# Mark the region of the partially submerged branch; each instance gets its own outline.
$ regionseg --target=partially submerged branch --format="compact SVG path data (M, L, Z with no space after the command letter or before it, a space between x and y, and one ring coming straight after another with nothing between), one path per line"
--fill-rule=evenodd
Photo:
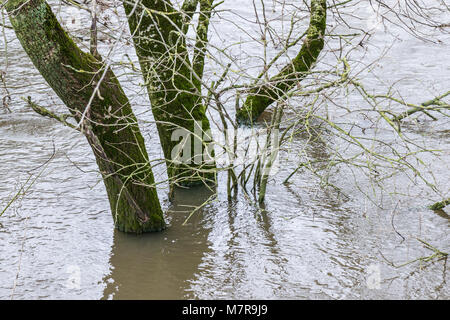
M380 252L381 255L384 260L389 263L392 267L397 268L401 268L416 262L424 263L428 262L437 261L444 259L446 260L448 257L448 253L442 251L433 246L427 242L418 238L416 238L417 240L423 244L426 249L428 249L433 252L431 255L417 258L413 260L397 265L393 263L393 262L389 260Z
M326 0L311 0L311 11L310 24L308 29L306 38L297 56L291 61L275 76L271 78L269 82L250 90L249 94L243 106L237 113L236 117L238 122L248 124L256 120L262 112L274 102L287 93L300 81L307 75L309 70L312 68L324 46L324 37L326 26L326 15L327 7Z
M429 207L432 210L440 210L449 205L450 205L450 198L449 198L442 201L438 202L434 204Z

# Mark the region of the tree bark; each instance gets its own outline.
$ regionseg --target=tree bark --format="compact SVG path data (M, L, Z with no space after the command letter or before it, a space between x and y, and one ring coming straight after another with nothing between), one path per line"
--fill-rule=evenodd
M61 27L45 0L8 0L6 7L12 25L20 42L33 63L50 86L66 105L77 121L84 119L80 127L93 150L107 191L116 228L125 232L138 233L162 230L165 226L162 212L154 184L154 179L144 141L129 102L116 77L110 69L106 70L100 58L81 51ZM100 81L99 92L94 91ZM93 93L95 97L89 104Z
M430 209L435 210L441 210L447 206L450 205L450 198L448 199L446 199L440 202L438 202L430 206Z
M310 22L306 37L298 55L275 76L271 78L269 82L258 86L250 91L248 96L242 108L237 112L236 117L237 121L242 124L249 124L257 120L264 110L284 95L306 76L316 61L324 45L324 37L326 26L326 13L327 7L326 0L311 0L311 13Z
M201 88L198 76L194 69L203 70L198 64L195 69L189 59L183 28L183 17L181 13L175 10L169 0L138 0L138 3L131 1L123 1L135 47L149 96L167 166L168 175L171 182L186 186L215 181L215 163L208 155L210 135L210 124L206 114L206 109L201 100ZM182 156L185 160L181 163L174 161L173 152L180 143L177 131L190 136L191 154Z

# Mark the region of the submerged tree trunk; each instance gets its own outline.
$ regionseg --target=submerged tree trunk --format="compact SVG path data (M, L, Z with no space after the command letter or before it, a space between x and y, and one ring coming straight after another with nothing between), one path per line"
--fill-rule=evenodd
M196 46L195 65L190 62L185 41L183 19L182 14L174 9L169 0L142 0L140 1L123 1L135 47L149 96L167 166L168 175L171 182L186 186L198 184L215 180L215 165L209 151L211 138L209 121L206 115L206 109L202 102L200 80L202 76L202 56L197 53L203 49L200 43ZM180 162L173 158L184 143L185 147ZM206 43L207 21L206 28L202 28L201 40ZM208 16L199 19L204 24ZM201 2L213 2L203 0Z
M107 190L115 225L121 231L136 233L158 231L166 227L154 184L154 178L142 136L128 100L113 72L105 69L100 59L80 50L61 27L45 0L8 0L6 6L11 23L21 44L36 67L51 87L66 105L77 121L82 121L80 129L85 135L93 150Z
M309 73L307 72L312 68L324 46L324 37L326 26L326 13L327 7L326 0L311 0L311 12L310 23L306 37L298 55L283 68L276 76L272 77L268 83L258 86L250 91L248 96L242 108L237 113L236 118L239 123L248 124L257 120L257 119L269 105L281 98Z

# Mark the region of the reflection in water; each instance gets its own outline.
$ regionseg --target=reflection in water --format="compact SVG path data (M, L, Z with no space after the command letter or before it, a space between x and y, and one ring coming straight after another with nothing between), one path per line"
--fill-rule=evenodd
M271 219L265 210L249 210L242 216L242 208L236 208L237 202L223 201L218 213L218 204L206 206L199 210L183 225L193 208L201 205L213 195L212 190L202 187L191 190L177 189L168 213L170 224L169 228L161 233L136 236L115 232L110 262L111 272L104 280L106 287L103 294L103 299L166 299L201 298L203 294L198 287L198 279L205 277L210 278L205 282L211 284L213 290L219 291L232 283L236 286L245 285L248 275L245 267L253 264L283 278L290 277L282 267L288 260L280 255L276 238L271 229ZM210 260L221 241L217 237L224 240L224 258ZM248 286L248 290L253 291L257 295L262 295L267 288ZM267 275L262 271L261 276L262 283Z
M56 107L58 112L66 110L30 62L11 30L6 30L10 41L8 48L10 66L7 78L8 85L15 88L12 93L12 114L0 114L0 177L0 205L7 203L25 181L29 169L38 167L49 158L54 142L58 151L46 172L22 201L17 202L0 218L0 299L9 299L14 278L21 267L14 296L18 299L67 299L74 298L99 299L254 298L341 298L448 299L450 295L450 277L442 260L425 266L412 264L400 269L391 268L379 253L397 265L431 253L420 245L415 237L425 240L445 252L450 252L449 211L430 211L425 206L437 196L401 175L386 183L394 202L385 201L385 210L374 207L352 187L352 175L343 169L332 176L348 198L339 198L335 190L325 191L310 171L301 169L289 181L289 185L280 184L302 161L311 160L314 169L321 169L325 160L335 157L334 148L341 149L320 127L320 123L309 122L315 130L301 131L293 138L291 151L295 156L280 159L281 165L276 177L269 182L265 211L257 210L240 193L233 202L227 202L223 176L219 180L219 198L194 214L186 225L182 225L194 206L202 204L212 194L206 189L178 190L167 214L169 228L162 233L137 236L114 232L108 201L102 184L91 152L84 138L54 121L40 117L27 108L19 97L30 95L39 104ZM421 101L426 86L439 93L445 92L449 80L448 64L429 67L429 56L434 55L436 61L450 62L449 50L441 50L450 39L445 37L442 45L434 46L413 40L397 42L388 61L384 60L381 79L388 80L410 79L398 86L410 101ZM447 129L447 120L404 123L403 131L414 141L426 140L431 150L447 150L445 156L439 159L426 155L423 159L430 167L442 190L448 190L450 133ZM136 90L142 79L129 76L119 78L142 119L151 123L146 93ZM231 42L245 43L242 33L234 31L230 23L225 20L213 24ZM152 139L155 128L149 125L142 128L147 138L150 158L158 160L161 156L158 139ZM67 286L68 270L76 266L81 272L81 287L75 290ZM367 270L380 269L381 289L371 290L367 285ZM231 0L225 4L247 16L254 17L253 7ZM381 48L389 42L382 33L371 39ZM367 77L375 92L384 92L385 88ZM371 186L367 177L356 176L362 187ZM260 52L259 47L242 47L256 57ZM379 139L387 141L393 140L387 132L379 131ZM411 196L395 210L401 194L407 194ZM370 62L378 52L361 51ZM130 46L122 48L135 60L134 49ZM0 67L5 54L0 36ZM349 104L358 105L360 100L352 96ZM405 237L404 242L392 228L395 223L395 229ZM120 61L122 53L113 59ZM418 74L423 82L416 81ZM411 47L417 48L411 55Z
M202 205L213 193L209 188L199 187L192 190L177 189L168 213L169 228L160 233L148 234L137 236L126 234L116 231L114 235L114 244L112 250L110 262L112 271L106 278L107 286L104 292L104 299L179 299L186 298L185 291L189 284L187 281L192 278L197 270L203 256L208 249L207 241L208 231L204 223L204 217L208 210L208 205L199 210L183 225L193 208Z

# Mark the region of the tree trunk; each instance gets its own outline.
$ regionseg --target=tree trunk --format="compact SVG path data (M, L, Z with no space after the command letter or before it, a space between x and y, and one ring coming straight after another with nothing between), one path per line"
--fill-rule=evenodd
M324 37L326 26L326 11L327 9L326 0L311 0L311 12L310 23L305 40L298 55L279 72L276 76L272 77L268 83L258 86L250 91L248 96L243 106L237 113L236 118L239 123L249 124L257 120L257 119L269 105L278 100L290 90L307 75L309 70L312 68L324 46Z
M142 136L128 100L112 70L105 70L101 59L81 51L61 27L45 0L8 0L6 6L11 23L21 44L36 67L50 86L67 106L77 121L82 121L81 128L93 150L105 184L110 203L115 225L120 231L136 233L158 231L166 227L154 184L154 178ZM94 91L100 81L99 92ZM94 100L89 101L94 94Z
M209 121L206 115L206 108L201 102L201 88L199 78L190 61L186 47L183 29L182 14L174 9L168 0L143 0L136 4L134 1L123 1L135 47L149 96L167 166L168 175L171 182L186 186L200 184L211 181L215 181L215 165L208 153L211 138ZM180 145L179 137L189 137L185 142L191 146L184 153L181 161L174 161L174 152ZM195 69L202 70L198 64Z

